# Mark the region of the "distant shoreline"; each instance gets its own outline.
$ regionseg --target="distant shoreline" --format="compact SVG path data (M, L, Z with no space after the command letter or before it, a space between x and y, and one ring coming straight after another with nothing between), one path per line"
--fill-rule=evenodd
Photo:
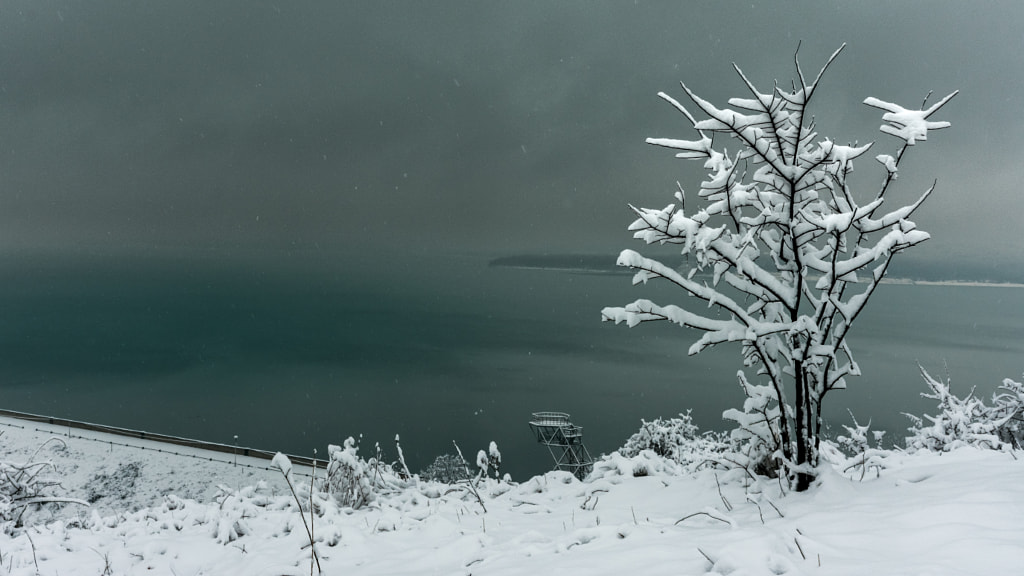
M488 266L522 270L546 271L576 274L601 275L624 275L633 274L632 270L614 265L614 260L599 256L550 255L552 256L518 256L497 258L489 261ZM1004 288L1024 288L1024 283L1005 281L961 280L957 279L932 280L905 278L883 278L881 284L903 285Z
M1024 284L1019 283L1001 282L968 281L954 280L944 280L940 281L926 280L918 280L897 278L891 279L883 279L881 284L908 285L939 286L968 287L1011 288L1024 288Z

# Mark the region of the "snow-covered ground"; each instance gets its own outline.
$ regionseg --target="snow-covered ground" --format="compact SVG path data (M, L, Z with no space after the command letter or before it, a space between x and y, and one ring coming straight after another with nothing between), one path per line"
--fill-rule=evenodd
M632 460L613 455L585 483L557 471L513 485L490 480L480 488L486 512L466 490L419 482L384 495L360 511L325 506L313 525L324 574L635 574L649 576L661 574L998 575L1021 573L1024 559L1024 462L1007 453L966 448L942 455L893 453L883 460L886 469L861 476L859 470L828 472L808 493L782 493L778 482L753 481L740 470L671 474L667 463L642 455ZM26 459L50 437L65 437L46 444L34 459L54 462L65 495L95 501L90 509L69 505L57 520L36 525L14 537L0 536L0 575L293 575L310 573L310 551L306 529L280 473L261 460L197 452L173 456L154 443L145 450L109 445L124 439L89 433L67 439L67 430L2 419L0 445L6 460ZM245 489L262 480L266 487Z

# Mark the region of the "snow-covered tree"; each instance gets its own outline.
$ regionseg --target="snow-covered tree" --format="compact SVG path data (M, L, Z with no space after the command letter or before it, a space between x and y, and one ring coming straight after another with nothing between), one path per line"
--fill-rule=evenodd
M917 111L869 97L863 103L884 111L881 131L902 141L894 155L876 155L882 169L881 184L867 192L854 191L851 176L854 161L868 152L873 145L842 145L818 135L808 110L822 76L846 45L835 51L810 83L795 56L797 78L788 91L777 83L767 94L758 90L737 65L733 66L751 97L729 99L730 108L719 109L682 84L685 94L707 118L698 121L683 104L663 92L659 95L685 116L697 132L698 140L650 138L647 143L675 150L678 158L702 161L709 174L697 193L701 206L686 206L683 188L676 193L677 203L658 210L630 206L639 218L628 228L645 243L681 245L684 258L681 269L626 249L616 263L635 270L634 284L663 278L692 297L685 306L661 305L643 298L623 307L604 308L603 319L632 326L651 321L667 321L704 332L689 350L690 355L725 342L741 342L744 365L755 370L761 385L751 383L742 369L737 375L749 398L745 410L727 412L749 440L764 443L765 453L788 475L798 491L808 488L818 461L822 401L828 392L846 387L846 377L861 373L845 340L851 327L882 279L895 254L930 238L908 219L934 189L934 184L911 203L891 211L882 210L907 148L927 139L928 131L948 127L949 123L929 119L958 92Z

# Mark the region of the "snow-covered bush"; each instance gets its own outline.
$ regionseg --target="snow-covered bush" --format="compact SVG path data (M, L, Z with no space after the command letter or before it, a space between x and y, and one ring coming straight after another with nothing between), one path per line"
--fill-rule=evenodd
M373 501L379 492L398 490L408 485L408 481L401 469L397 470L395 466L384 462L378 445L375 457L365 462L358 454L358 446L355 440L349 436L341 447L333 445L328 446L329 460L325 483L325 490L340 506L358 509Z
M1008 378L1004 380L998 391L993 397L993 405L992 410L993 418L1002 423L997 429L997 434L1002 441L1015 449L1021 449L1024 445L1024 384Z
M692 421L691 413L688 411L677 418L662 419L658 418L652 421L643 420L640 429L630 437L618 451L623 457L632 458L644 451L650 451L659 456L685 466L699 465L730 449L730 444L724 434L712 432L701 433L698 427ZM639 463L633 475L644 475L648 472L646 464ZM637 474L641 467L645 474Z
M905 414L912 422L910 436L906 438L906 448L912 451L921 449L938 452L945 452L964 446L1003 450L1019 447L1020 437L1021 412L1024 407L1024 387L1008 378L1000 389L1005 391L994 396L994 406L988 406L979 398L975 396L973 387L966 397L960 398L950 391L950 381L948 375L945 382L935 379L922 367L921 374L930 391L920 395L938 401L936 416L926 415L922 417Z
M623 307L605 307L602 319L632 326L651 321L666 321L704 333L689 349L690 355L723 343L740 342L744 365L756 371L766 392L750 397L751 386L740 376L751 401L763 404L754 410L733 411L741 428L750 425L750 447L768 452L774 469L784 468L797 491L809 488L817 465L822 423L822 401L828 392L846 387L846 377L861 374L845 339L852 325L880 283L895 255L930 238L909 219L934 189L934 184L908 205L883 212L907 148L926 140L930 131L950 126L930 118L956 95L955 91L927 108L914 110L869 97L863 103L883 111L881 132L901 140L894 154L879 154L880 178L854 188L853 163L874 145L844 145L817 135L810 105L824 73L842 50L841 46L809 82L796 58L796 81L778 82L766 93L760 92L738 66L733 65L749 95L728 100L729 108L719 108L682 85L687 97L708 119L698 120L677 100L663 93L659 95L684 115L697 132L697 139L649 138L648 143L674 150L678 158L701 161L710 174L700 185L695 202L688 205L682 186L675 195L677 202L660 209L631 207L637 218L629 227L634 237L648 244L680 245L685 269L678 269L678 257L669 265L627 249L618 256L617 264L635 270L634 285L661 278L688 294L688 309L640 299Z
M877 476L885 467L885 460L891 452L880 447L885 431L870 431L871 421L862 426L856 419L851 412L852 426L842 425L847 434L836 435L834 444L829 443L833 450L825 457L843 472L859 472L859 476L862 481L868 470L874 470ZM822 442L823 452L827 442ZM875 444L872 448L872 439Z
M222 484L217 486L217 493L214 499L218 507L209 507L204 521L211 526L212 535L218 543L226 545L248 534L252 531L246 519L255 517L259 514L259 510L268 506L272 501L270 497L266 495L266 482L260 481L255 485L236 490ZM171 504L173 506L181 505L180 500Z
M452 441L458 455L457 460L463 463L465 474L465 479L457 481L448 492L463 490L466 495L472 495L485 513L487 509L481 494L481 489L489 489L492 496L506 493L511 486L511 477L507 474L499 479L501 455L495 442L490 442L488 451L478 450L476 464L478 468L477 474L473 476L458 444ZM488 477L489 469L494 469L495 477L492 481Z
M735 448L735 453L730 460L736 465L762 476L778 477L782 466L778 459L778 448L782 443L780 409L774 389L766 385L752 385L746 378L742 370L737 375L746 397L742 411L731 409L724 411L723 418L737 423L730 436Z
M311 484L296 484L293 488L298 500L301 491L300 507L306 510L309 506L305 503L309 498L310 490L317 496L324 496L331 499L336 505L342 508L359 509L374 501L380 494L397 492L409 486L412 480L406 469L402 458L393 463L385 462L378 444L376 455L368 460L363 460L358 453L358 442L350 436L344 441L343 446L329 445L327 468L322 477L318 474ZM274 458L274 463L291 483L291 463L285 455L279 454Z
M862 426L851 413L851 418L854 426L842 425L847 434L845 435L840 434L836 438L837 445L852 455L861 455L872 449L871 444L872 438L875 444L875 448L880 448L881 442L885 434L885 431L870 431L871 421ZM871 439L868 438L869 431L871 435Z
M501 454L495 442L491 440L487 453L483 450L478 451L477 458L477 465L483 477L487 477L493 471L493 478L500 478Z
M468 466L460 457L450 454L444 454L436 457L432 463L419 472L419 476L422 480L447 484L452 484L464 480L468 480L472 476L467 472Z

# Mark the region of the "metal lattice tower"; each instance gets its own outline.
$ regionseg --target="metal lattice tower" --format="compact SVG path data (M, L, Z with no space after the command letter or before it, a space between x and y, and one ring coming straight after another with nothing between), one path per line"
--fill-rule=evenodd
M550 453L554 460L556 469L568 471L581 480L592 470L593 461L582 440L582 427L572 424L569 419L569 414L560 412L538 412L532 414L530 426L534 432L538 442L548 447Z

